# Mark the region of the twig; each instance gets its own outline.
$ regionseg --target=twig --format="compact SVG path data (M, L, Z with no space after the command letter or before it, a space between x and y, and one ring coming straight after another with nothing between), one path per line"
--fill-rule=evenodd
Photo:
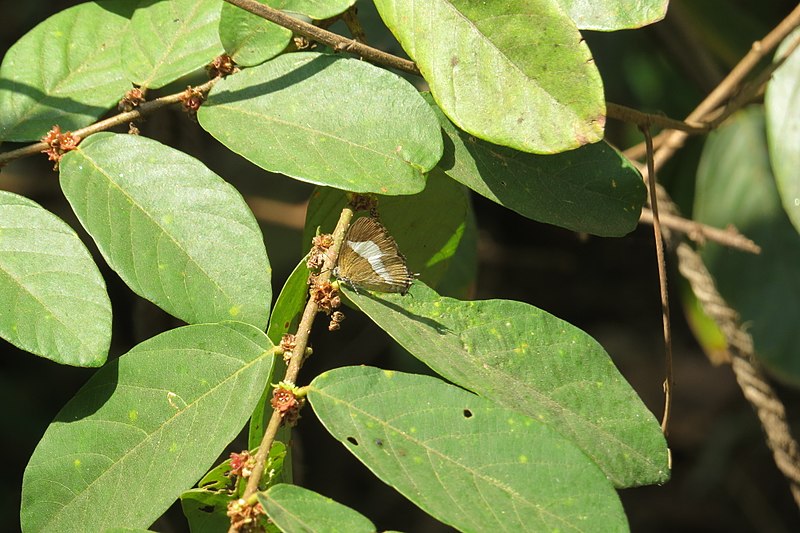
M711 130L709 126L699 122L693 123L686 122L670 118L663 115L644 113L635 109L618 104L607 102L606 106L608 117L635 124L638 126L658 126L665 128L683 131L690 134L700 134L707 133Z
M161 97L155 100L143 103L135 109L127 112L123 112L108 118L72 132L77 137L84 138L92 134L137 120L161 108L180 102L185 91ZM39 142L18 149L0 153L0 167L16 159L38 154L49 147L45 142ZM215 78L201 85L193 88L206 94L219 79Z
M698 243L709 241L715 242L728 247L755 254L761 254L761 247L753 241L740 233L732 225L725 230L703 224L677 215L661 212L659 218L662 226L683 233L690 239ZM640 222L653 224L654 219L652 210L643 208L640 218Z
M755 409L767 437L767 444L772 451L776 465L790 483L791 492L797 505L800 506L800 448L792 435L786 419L785 408L755 361L752 337L742 329L737 313L730 308L718 292L714 281L699 255L687 243L681 243L677 249L679 269L682 275L689 281L693 291L706 314L712 318L725 336L731 357L731 365L739 385L745 397Z
M351 6L346 12L342 14L342 19L345 23L350 33L355 40L366 45L366 35L362 26L357 16L357 10L356 6Z
M295 338L295 346L285 375L284 380L291 383L296 383L297 377L304 361L310 333L319 308L313 298L308 299ZM262 477L269 452L278 430L281 425L282 418L279 411L274 410L267 427L261 443L255 457L255 462L242 498L246 501L253 497L258 490L258 485ZM329 281L338 257L346 232L354 213L350 206L343 209L333 235L333 245L329 248L324 265L317 279L320 284ZM235 528L228 530L234 532Z
M419 70L413 61L401 58L372 47L368 46L353 39L349 39L321 28L294 18L278 10L253 0L224 0L229 3L308 38L327 45L338 51L347 51L358 55L369 61L415 74L420 74Z
M800 4L766 36L760 41L753 43L751 49L725 78L695 109L686 119L686 123L694 123L702 120L708 114L724 104L727 99L736 92L745 78L769 52L779 45L782 40L800 25ZM687 134L682 131L672 131L656 153L655 160L656 169L660 168L664 163L670 159L677 149L681 147L687 138ZM730 113L735 110L731 105Z
M661 424L662 433L666 436L668 434L672 400L673 380L672 344L666 268L663 239L658 210L658 196L655 185L656 179L653 158L654 154L652 138L648 127L641 127L647 149L647 183L649 187L650 202L653 214L653 223L662 307L662 318L665 347L665 375L664 388L665 398L664 411Z

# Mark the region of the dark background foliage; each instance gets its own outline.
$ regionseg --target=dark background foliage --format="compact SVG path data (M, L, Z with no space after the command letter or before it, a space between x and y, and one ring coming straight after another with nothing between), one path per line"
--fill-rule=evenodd
M472 297L524 300L584 329L602 344L650 408L660 417L662 406L663 354L658 287L651 228L645 225L623 239L588 238L528 220L479 197L473 198L478 227L478 273ZM675 403L669 440L673 461L673 478L667 485L624 490L621 495L633 531L789 532L800 530L800 518L786 484L775 467L756 418L727 367L711 366L683 320L677 272L671 276L675 364ZM608 101L682 118L718 83L755 40L766 34L796 3L789 1L727 0L673 1L666 20L647 29L606 34L585 33L603 77ZM240 189L260 221L273 267L276 293L300 257L304 209L312 187L281 176L269 175L224 149L176 110L150 117L141 127L142 133L190 153ZM17 530L22 471L50 420L95 370L64 367L20 351L0 339L0 423L4 429L3 450L6 463L0 495L0 529ZM379 482L323 430L307 408L295 436L295 470L297 482L363 512L384 530L435 531L446 529ZM361 363L418 372L426 371L356 311L350 311L342 332L331 335L320 328L312 338L316 354L302 372L306 380L328 368ZM113 358L144 339L176 325L173 319L132 293L109 269L103 268L114 310ZM79 228L62 195L50 163L41 157L14 162L0 172L0 188L27 196ZM45 17L79 2L64 1L15 2L0 0L0 50L4 51ZM693 140L659 177L689 214L695 170L702 140ZM361 15L371 44L398 54L399 48L382 26L369 2L360 1ZM636 129L611 121L606 134L611 142L623 148L639 141ZM800 397L796 391L777 385L793 426L797 429ZM152 528L167 532L187 530L179 511L175 508ZM230 449L242 449L244 440Z

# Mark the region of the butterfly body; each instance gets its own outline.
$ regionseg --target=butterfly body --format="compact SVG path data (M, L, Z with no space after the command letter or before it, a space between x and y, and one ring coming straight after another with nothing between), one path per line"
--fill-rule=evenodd
M353 222L344 240L334 274L340 281L352 287L356 292L360 289L394 293L406 294L415 277L408 269L405 258L401 254L395 241L381 223L373 217L362 217Z

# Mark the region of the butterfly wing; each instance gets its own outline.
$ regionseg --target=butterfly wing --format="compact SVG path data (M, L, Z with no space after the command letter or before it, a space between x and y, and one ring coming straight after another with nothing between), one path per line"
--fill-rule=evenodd
M396 292L405 294L415 278L407 268L405 259L400 253L396 243L383 225L373 217L363 217L356 220L349 229L339 256L337 273L341 280L355 287L382 292Z

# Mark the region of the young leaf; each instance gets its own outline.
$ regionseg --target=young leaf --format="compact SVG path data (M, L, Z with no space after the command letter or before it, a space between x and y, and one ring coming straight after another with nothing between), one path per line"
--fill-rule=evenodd
M409 268L427 282L433 285L437 284L445 273L464 233L469 204L464 188L438 171L434 171L429 175L425 191L412 196L393 196L379 197L378 209L382 223L387 227L407 260ZM332 232L347 199L343 191L332 189L320 189L313 195L309 204L304 234L304 242L307 246L317 227L323 232Z
M362 61L309 52L286 54L264 64L241 72L217 83L198 113L200 124L226 146L266 170L277 172L305 181L355 192L374 192L391 195L416 193L423 189L426 174L442 155L442 140L440 128L433 112L410 84L393 74Z
M443 156L438 165L447 175L485 197L528 218L573 230L603 236L622 236L636 228L646 194L641 175L625 157L604 142L587 145L566 153L547 155L529 154L480 140L456 128L445 116L429 95L427 97L439 119L447 139Z
M773 75L768 85L765 97L768 143L771 164L776 180L783 206L796 230L800 233L800 157L800 122L798 118L800 114L800 52L791 54ZM777 53L777 58L785 55L786 49L800 37L800 30L796 30L786 38Z
M34 202L10 192L0 191L0 302L0 336L22 349L53 360L59 363L80 366L99 366L105 363L110 343L112 312L104 281L90 254L74 231L64 222Z
M450 119L461 129L490 142L533 153L553 153L565 151L602 139L605 120L605 107L602 81L586 44L572 22L554 0L516 0L512 2L478 2L463 0L431 0L421 3L414 0L375 0L376 5L383 20L422 72L436 101Z
M60 164L62 189L84 227L93 238L105 259L133 291L175 316L189 323L212 322L234 319L265 328L271 299L270 268L259 226L238 191L194 158L150 139L138 136L100 133L85 139L78 149L65 155Z
M570 16L579 29L606 31L612 31L637 28L648 25L663 19L666 14L669 0L637 0L634 4L627 0L595 0L588 2L581 0L556 0L562 9Z
M615 367L605 350L591 337L579 329L539 309L524 303L504 300L462 301L441 297L418 280L407 296L346 292L348 298L412 354L445 378L482 396L548 424L576 443L605 473L616 486L623 487L665 482L669 476L667 446L656 420Z
M761 361L779 378L800 387L800 338L797 334L797 325L800 321L800 237L782 207L768 158L763 108L753 107L728 119L725 126L708 137L698 169L694 211L696 221L718 227L734 226L761 246L763 252L757 256L708 242L701 251L704 262L715 279L720 294L738 313L753 339L755 350Z
M140 86L153 89L159 88L207 64L223 51L218 32L221 4L220 0L173 0L169 1L145 2L143 6L137 9L126 32L122 37L123 63L128 80Z
M100 370L59 413L39 443L26 469L23 480L21 518L23 530L68 532L100 531L113 526L147 527L170 506L180 494L203 474L242 427L270 375L273 360L271 343L261 331L242 322L188 326L166 332L141 344Z
M252 66L257 65L275 56L284 50L292 38L292 31L275 24L231 4L223 2L219 26L219 36L226 53L240 66ZM259 0L260 2L274 7L276 0Z
M606 477L578 448L547 425L434 378L364 367L344 367L327 372L312 380L308 397L315 412L325 427L374 473L432 516L462 531L627 531L626 518L617 495Z
M60 12L36 26L8 50L0 67L0 141L32 141L40 139L56 123L65 131L86 126L101 116L123 96L130 86L120 67L120 36L130 21L126 17L131 8L131 2L124 0L110 0L84 3Z

